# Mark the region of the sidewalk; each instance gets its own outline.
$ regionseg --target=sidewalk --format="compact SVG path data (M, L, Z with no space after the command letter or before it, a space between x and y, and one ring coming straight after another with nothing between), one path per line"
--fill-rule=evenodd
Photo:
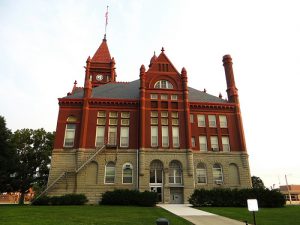
M196 225L244 225L246 224L235 220L220 216L210 213L192 208L190 204L158 204L157 206L161 207L174 214L184 218L189 221L195 224Z

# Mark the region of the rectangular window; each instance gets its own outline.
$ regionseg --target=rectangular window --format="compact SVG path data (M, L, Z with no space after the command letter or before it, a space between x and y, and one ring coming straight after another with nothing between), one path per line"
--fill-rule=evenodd
M161 100L168 100L168 95L164 94L161 94L160 98L161 96Z
M194 123L194 115L192 114L190 114L190 123Z
M174 148L178 148L180 146L179 141L179 128L177 127L172 127L172 134L173 146Z
M162 111L161 113L161 117L168 117L168 111Z
M98 118L97 121L97 125L105 125L106 123L106 118Z
M130 112L121 112L121 118L130 118Z
M104 111L98 111L97 117L106 117L106 112Z
M121 127L120 134L120 147L129 147L129 127Z
M109 119L109 125L117 125L118 119Z
M172 118L178 118L178 112L172 112Z
M64 147L72 147L74 146L75 134L76 125L74 124L66 124L65 136L64 141Z
M117 127L109 127L108 132L108 145L115 146L116 146L117 142Z
M214 115L208 115L209 125L209 127L216 127L216 116Z
M168 127L166 126L162 126L162 147L169 147L169 140Z
M168 125L168 118L161 118L161 125Z
M158 145L158 127L156 126L151 126L151 147L157 147Z
M150 94L150 99L158 99L158 95L156 94Z
M225 152L229 152L230 150L229 137L225 136L223 136L222 139L222 143L223 151Z
M129 119L121 119L121 125L124 126L129 126Z
M158 117L158 112L156 111L151 111L151 117Z
M178 119L172 119L172 125L178 125L179 123Z
M212 152L213 151L219 151L218 138L217 136L212 136L210 137L211 143Z
M118 112L109 112L109 117L113 118L117 118L118 116Z
M206 136L199 136L200 150L201 151L207 151L207 140Z
M227 128L227 119L225 115L220 115L219 117L220 123L220 127L223 128Z
M178 100L178 96L176 95L171 95L171 100Z
M198 125L198 127L205 127L206 126L205 121L205 115L197 115Z
M158 123L158 118L151 118L151 125L157 125Z
M95 145L98 147L103 146L104 144L105 128L104 126L97 126L96 131L96 139L95 143L96 141Z
M193 148L196 146L195 141L195 137L191 137L191 144Z
M196 172L197 178L197 183L200 184L206 184L207 182L206 169L204 168L197 168Z

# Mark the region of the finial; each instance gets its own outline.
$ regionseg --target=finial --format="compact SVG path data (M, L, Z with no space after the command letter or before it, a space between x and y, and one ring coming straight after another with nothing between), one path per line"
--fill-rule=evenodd
M108 22L108 5L107 8L105 15L105 30L104 39L102 40L106 40L106 34Z
M204 89L204 93L208 92L207 91L205 87Z
M181 71L182 76L185 77L187 76L187 72L184 66Z
M164 47L162 47L161 52L164 52L165 51Z
M145 66L142 64L140 68L140 73L144 73L145 71Z
M156 61L157 57L155 53L155 52L154 50L154 55L152 57L150 61L149 67L151 67L154 62Z
M77 80L75 80L74 84L76 87L77 83Z
M222 95L220 91L219 96L219 98L222 99Z

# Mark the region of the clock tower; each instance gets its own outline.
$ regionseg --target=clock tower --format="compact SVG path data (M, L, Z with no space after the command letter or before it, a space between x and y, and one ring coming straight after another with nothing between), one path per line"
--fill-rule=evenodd
M89 57L87 60L86 73L86 79L88 79L91 81L92 87L96 87L107 83L116 81L115 62L114 58L110 56L110 53L107 44L106 35L104 35L102 42L92 58Z

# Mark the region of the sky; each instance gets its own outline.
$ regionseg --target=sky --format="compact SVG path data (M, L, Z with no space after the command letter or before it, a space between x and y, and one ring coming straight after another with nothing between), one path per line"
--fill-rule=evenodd
M147 67L155 51L158 56L162 47L166 48L165 53L180 72L183 66L187 69L189 86L201 90L206 89L208 93L217 96L222 93L223 97L227 97L225 76L222 60L223 55L231 54L236 83L239 93L247 147L250 163L251 175L260 177L268 188L286 184L285 174L289 184L300 184L300 146L297 141L300 136L299 78L300 74L300 24L299 1L295 0L208 0L150 0L96 0L39 0L0 0L0 115L5 117L8 128L13 131L24 128L55 130L58 112L58 98L63 97L72 90L74 81L78 80L78 86L83 86L85 61L89 56L93 56L103 38L105 27L105 13L107 4L109 8L107 32L107 41L111 55L116 59L117 81L131 81L139 78L139 68L143 64Z

